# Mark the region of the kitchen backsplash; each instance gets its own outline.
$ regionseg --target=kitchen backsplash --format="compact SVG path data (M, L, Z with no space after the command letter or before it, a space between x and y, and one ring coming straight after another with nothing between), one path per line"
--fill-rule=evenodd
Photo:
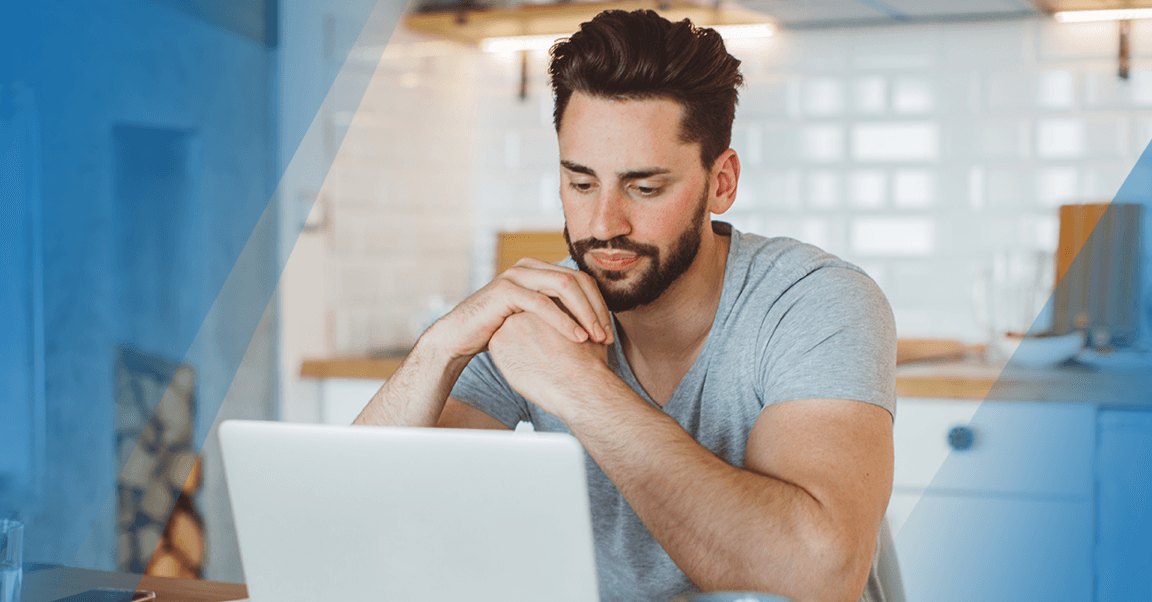
M1133 69L1127 82L1116 77L1116 24L1058 24L1047 19L779 32L765 42L732 48L746 75L732 139L743 166L737 203L723 218L746 232L805 239L864 267L889 295L901 336L937 336L979 341L988 336L979 286L997 254L1056 250L1059 204L1110 201L1152 136L1152 51L1152 24L1137 20L1132 28ZM562 227L556 147L544 51L530 53L528 99L519 100L521 55L485 54L396 32L360 106L339 107L328 116L332 129L348 128L325 186L331 209L323 260L328 278L323 290L330 353L356 353L411 344L417 334L418 317L438 296L453 304L494 277L496 231Z

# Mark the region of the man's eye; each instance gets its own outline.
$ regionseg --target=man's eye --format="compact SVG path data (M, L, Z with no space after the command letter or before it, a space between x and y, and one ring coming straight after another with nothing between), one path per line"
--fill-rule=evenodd
M570 186L571 188L580 192L588 192L593 188L593 184L588 182L570 182Z
M661 189L657 187L643 186L636 186L635 189L641 196L649 197L650 196L655 196L660 193Z

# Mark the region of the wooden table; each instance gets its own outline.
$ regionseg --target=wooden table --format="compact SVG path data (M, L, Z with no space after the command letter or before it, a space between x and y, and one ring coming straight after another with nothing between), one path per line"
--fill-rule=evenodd
M23 585L22 602L48 602L96 588L109 588L133 590L139 589L155 591L157 595L157 602L221 602L247 598L247 589L243 584L179 579L136 575L66 567L52 567L39 570L25 571Z

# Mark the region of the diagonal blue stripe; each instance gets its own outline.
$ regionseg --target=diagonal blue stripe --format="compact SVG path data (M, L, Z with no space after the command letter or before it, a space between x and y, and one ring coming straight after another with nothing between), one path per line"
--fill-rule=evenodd
M1068 600L1134 600L1146 595L1152 585L1152 471L1147 459L1152 453L1152 360L1146 350L1149 339L1147 285L1152 268L1148 225L1152 216L1152 144L1144 150L1112 201L1143 205L1142 283L1131 288L1141 303L1141 335L1135 346L1113 353L1116 368L1069 365L1038 372L1011 358L968 424L963 426L976 434L976 443L970 450L950 452L895 538L908 599ZM1084 246L1113 244L1113 232L1099 225ZM1047 304L1051 307L1059 294L1085 280L1065 276ZM1084 252L1074 260L1067 274L1100 267L1086 264ZM989 491L1006 495L1001 500L987 499Z
M910 17L907 13L880 0L858 0L858 2L873 9L878 11L895 20L902 21L909 20Z
M20 328L43 321L42 333L0 341L0 351L40 348L27 361L47 385L43 401L7 394L0 398L0 439L11 429L33 441L31 459L22 458L14 478L0 461L0 516L17 515L28 523L26 559L113 569L116 465L113 360L116 347L125 343L173 360L187 359L197 370L200 408L194 448L202 446L274 291L286 254L280 254L276 184L289 167L293 151L309 143L307 136L330 89L337 86L343 99L359 99L367 85L366 79L346 77L343 66L367 23L376 28L368 46L382 49L404 5L400 2L361 0L308 3L315 12L339 13L340 21L326 30L323 18L308 24L325 36L326 54L310 73L291 72L284 77L307 77L300 94L281 99L277 92L282 49L275 35L245 35L215 22L142 0L96 0L84 3L24 0L5 5L0 21L0 176L43 180L33 196L0 194L5 219L20 205L19 234L44 232L44 265L16 288L42 294L44 311L15 321ZM8 160L10 98L3 94L13 89L25 90L39 122L16 163ZM314 152L295 168L315 175L295 179L307 187L328 171L326 154ZM342 133L328 140L338 146Z

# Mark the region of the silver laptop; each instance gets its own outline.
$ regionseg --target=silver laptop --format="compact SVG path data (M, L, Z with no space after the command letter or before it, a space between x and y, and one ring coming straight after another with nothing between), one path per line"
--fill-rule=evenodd
M575 439L566 435L464 430L328 426L227 420L219 427L224 463L248 592L252 602L332 601L525 602L551 601L596 602L598 596L583 450Z

